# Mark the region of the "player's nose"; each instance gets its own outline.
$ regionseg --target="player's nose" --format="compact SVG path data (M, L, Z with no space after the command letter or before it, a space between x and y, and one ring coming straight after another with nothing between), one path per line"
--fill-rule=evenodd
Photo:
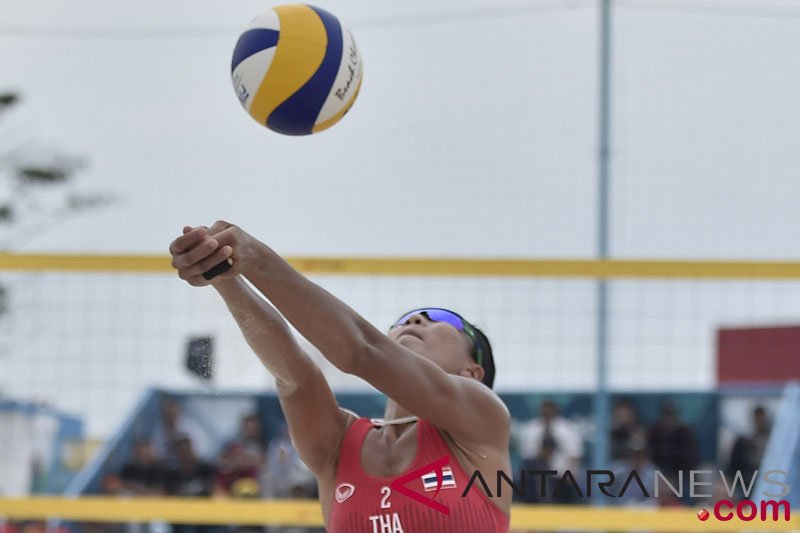
M412 315L407 318L403 325L424 325L427 321L425 317L422 313L417 313Z

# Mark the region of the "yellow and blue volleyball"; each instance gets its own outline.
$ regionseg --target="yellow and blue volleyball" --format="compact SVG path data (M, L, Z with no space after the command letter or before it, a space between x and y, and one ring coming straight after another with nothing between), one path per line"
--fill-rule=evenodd
M259 123L279 133L289 135L308 135L328 128L340 120L353 104L359 91L363 73L362 60L352 34L342 26L334 15L319 8L307 5L296 4L278 6L254 19L241 35L234 49L231 69L234 88L243 107Z

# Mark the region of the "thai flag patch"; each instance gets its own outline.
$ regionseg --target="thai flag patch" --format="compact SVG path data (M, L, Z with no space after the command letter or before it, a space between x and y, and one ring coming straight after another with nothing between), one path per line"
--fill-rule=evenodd
M438 481L437 471L433 471L426 474L421 477L425 492L434 491L437 489ZM456 484L451 467L443 467L441 470L441 488L456 488Z

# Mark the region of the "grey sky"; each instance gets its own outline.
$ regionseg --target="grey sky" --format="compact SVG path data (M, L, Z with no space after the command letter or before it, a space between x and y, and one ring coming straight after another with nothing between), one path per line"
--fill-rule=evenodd
M352 113L332 131L309 138L283 138L256 125L238 106L228 78L229 55L239 27L265 7L259 2L150 2L114 5L86 0L72 3L5 1L0 50L5 82L26 92L25 113L32 132L93 161L80 183L118 194L121 205L75 219L32 240L26 249L159 252L184 223L207 223L223 216L243 225L287 253L555 256L588 256L594 249L596 56L595 10L593 2L522 2L495 7L489 2L408 2L392 7L376 2L331 2L323 6L353 22L367 65L363 91ZM790 242L797 220L798 131L800 79L795 55L800 46L799 20L752 16L740 6L783 6L787 3L625 2L615 18L613 212L612 250L621 255L648 257L798 257ZM660 4L664 7L711 6L724 14L640 10ZM448 219L444 228L421 224L425 231L400 231L411 220Z

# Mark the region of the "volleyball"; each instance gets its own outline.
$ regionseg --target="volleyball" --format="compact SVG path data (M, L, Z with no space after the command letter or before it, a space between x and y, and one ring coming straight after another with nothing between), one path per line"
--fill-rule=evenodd
M352 106L359 91L363 75L362 59L352 34L341 25L337 17L322 9L307 5L293 4L278 6L255 18L241 34L234 49L231 67L233 85L240 102L249 115L260 124L276 132L287 135L306 135L325 130L339 121Z

